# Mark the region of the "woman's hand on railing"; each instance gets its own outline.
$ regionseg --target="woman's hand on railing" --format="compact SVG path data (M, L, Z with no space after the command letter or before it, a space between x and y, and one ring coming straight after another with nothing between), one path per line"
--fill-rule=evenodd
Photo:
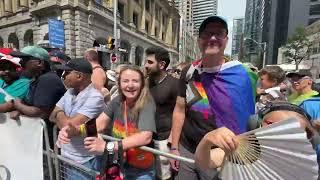
M84 144L86 149L90 152L96 155L102 155L104 153L106 144L106 141L103 140L102 137L98 136L100 137L88 137L84 139Z

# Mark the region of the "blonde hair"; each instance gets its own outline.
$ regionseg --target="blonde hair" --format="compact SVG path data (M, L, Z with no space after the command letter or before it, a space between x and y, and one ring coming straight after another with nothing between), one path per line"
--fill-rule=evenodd
M141 85L141 89L139 95L134 104L133 108L130 109L129 114L132 115L135 120L139 120L138 119L139 114L144 107L147 103L153 100L148 87L145 81L145 79L143 73L139 68L139 67L131 65L130 65L123 67L120 72L118 81L119 87L119 94L121 98L121 103L122 107L124 107L124 103L126 99L121 90L121 74L125 71L130 70L136 72L140 75ZM125 109L123 108L122 108L123 110Z

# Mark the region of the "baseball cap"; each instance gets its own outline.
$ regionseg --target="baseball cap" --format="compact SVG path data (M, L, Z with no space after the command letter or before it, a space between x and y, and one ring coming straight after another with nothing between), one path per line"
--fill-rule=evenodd
M26 46L20 51L14 51L9 54L15 57L18 57L23 59L24 58L28 58L32 57L37 59L45 61L49 61L49 56L48 52L44 49L40 47L36 46Z
M88 74L92 74L92 67L90 63L86 60L82 58L79 58L68 61L66 64L60 65L56 65L55 68L59 70L72 71L72 70Z
M0 56L9 55L12 51L12 49L8 48L0 48Z
M7 61L11 63L16 67L21 67L20 63L20 59L18 58L13 57L9 55L7 55L5 56L0 58L0 62Z
M312 75L310 70L308 69L301 69L294 72L291 72L287 74L287 77L290 78L294 76L298 76L303 77L307 76L312 78Z
M215 23L213 22L221 23L225 29L228 35L228 27L227 23L222 17L218 16L211 16L207 18L201 23L199 30L199 35L201 34L209 23Z
M61 62L59 63L64 63L70 60L70 57L68 56L64 53L60 51L56 50L52 51L49 53L50 56L59 58L60 59L64 61L65 62Z

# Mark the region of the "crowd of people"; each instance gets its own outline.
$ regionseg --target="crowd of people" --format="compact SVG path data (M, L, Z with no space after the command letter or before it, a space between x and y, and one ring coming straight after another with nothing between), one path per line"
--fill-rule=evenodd
M222 17L212 16L203 21L199 29L198 45L203 57L190 63L181 63L175 68L169 70L170 60L169 52L163 48L151 47L145 51L146 57L143 67L124 64L119 65L113 70L106 70L100 65L97 51L93 48L84 52L83 58L71 59L61 51L53 51L49 53L43 48L35 46L28 46L18 51L12 51L0 59L0 87L7 93L0 93L0 112L9 113L12 120L18 120L20 115L43 118L48 126L51 147L59 146L62 156L99 172L106 168L107 154L114 154L114 158L121 164L121 172L125 179L185 179L204 180L219 179L217 170L222 164L225 154L235 150L239 143L235 135L290 118L296 118L306 131L310 141L319 155L320 103L319 92L313 88L314 83L310 70L303 70L287 73L275 65L265 67L259 70L255 67L244 64L236 60L225 59L224 51L228 42L228 25ZM164 152L197 160L195 165L153 154L137 148L141 146L149 146ZM83 175L70 168L67 179L86 179ZM99 134L112 135L122 141L106 141ZM59 128L58 141L53 143L53 125ZM87 128L90 122L94 124L94 130ZM6 94L11 95L14 99L7 101Z

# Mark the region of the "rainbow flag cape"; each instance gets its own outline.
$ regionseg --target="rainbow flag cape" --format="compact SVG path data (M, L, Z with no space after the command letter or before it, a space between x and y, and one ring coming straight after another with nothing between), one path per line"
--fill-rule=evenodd
M215 123L217 128L225 126L237 134L239 134L247 131L249 116L255 113L255 98L257 75L248 68L238 61L231 61L221 65L218 71L213 73L203 72L199 75L200 81L193 81L193 84L188 83L187 88L187 102L189 102L193 99L199 99L192 103L191 109L202 113L204 117L208 117L210 115L214 116ZM199 66L202 62L198 60L191 65L186 75L186 79L191 78L195 70L200 70ZM195 95L194 90L189 89L196 89L199 95ZM197 96L202 98L193 98Z

